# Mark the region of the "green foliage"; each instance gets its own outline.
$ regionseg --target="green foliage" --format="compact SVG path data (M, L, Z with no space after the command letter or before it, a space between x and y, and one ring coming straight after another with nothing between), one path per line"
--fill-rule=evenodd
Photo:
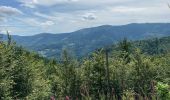
M153 64L151 60L143 55L140 54L140 50L137 50L134 56L134 62L132 74L131 76L133 84L133 88L135 93L140 95L144 97L150 96L148 95L151 94L152 92L152 83L154 79Z
M158 47L155 53L155 49L150 49L153 54L147 53L140 49L146 42L140 42L141 46L136 46L139 42L134 44L125 39L119 43L115 49L110 52L104 49L100 49L87 58L78 61L74 58L68 52L71 50L63 50L62 56L59 61L52 59L47 59L40 56L32 52L29 52L21 47L19 47L12 41L10 36L8 36L9 41L7 43L3 42L0 43L0 100L16 100L14 99L23 100L48 100L53 97L60 100L64 99L66 96L74 100L139 100L155 100L157 97L161 100L170 100L170 92L169 88L170 84L170 53L166 52L160 53Z
M0 46L0 99L4 100L4 99L8 100L12 99L11 93L10 91L12 87L12 86L14 83L12 79L12 77L11 73L13 69L13 65L11 65L11 61L13 63L11 55L12 55L12 51L5 45L1 43Z
M164 84L160 82L158 82L156 88L159 98L159 99L164 100L169 100L170 99L170 95L169 86L168 84Z
M84 79L85 78L83 83L84 83L85 86L84 87L88 88L88 93L85 94L94 94L92 95L96 98L99 98L101 92L102 93L106 92L107 87L106 82L106 76L105 78L106 72L105 67L104 56L102 52L102 51L103 50L99 51L96 53L94 53L90 61L85 61L84 64L84 72L83 70L84 74L83 72Z
M63 61L62 65L63 69L62 67L63 74L62 72L62 77L64 80L64 85L63 83L64 87L64 94L68 96L75 96L74 95L75 91L73 87L71 87L75 85L76 77L75 73L76 75L75 69L76 65L75 67L75 62L73 62L72 58L69 56L66 50L64 50L63 52L62 59L62 63ZM73 95L72 94L73 92Z
M0 84L0 99L5 100L18 98L19 99L34 99L41 100L47 98L49 98L49 93L50 89L48 84L48 80L46 79L45 78L43 74L44 74L45 70L43 69L44 63L41 59L36 59L35 54L26 51L21 48L18 48L15 44L11 39L9 35L8 38L9 36L7 44L5 43L1 43L0 46Z

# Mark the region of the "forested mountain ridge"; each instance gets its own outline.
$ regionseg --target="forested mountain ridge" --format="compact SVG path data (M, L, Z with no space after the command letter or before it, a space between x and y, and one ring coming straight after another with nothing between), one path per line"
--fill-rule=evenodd
M125 37L131 40L137 40L146 38L159 37L166 36L170 35L170 23L151 23L137 24L133 23L133 24L118 26L105 25L97 27L83 29L73 32L69 33L57 34L44 33L32 36L12 36L13 38L18 44L30 49L31 50L37 51L47 57L56 57L60 55L62 48L68 48L68 49L73 51L76 56L83 56L93 51L98 48L111 45L116 42L118 42L124 38Z
M168 37L153 38L142 40L130 41L131 47L136 48L134 47L140 48L141 51L146 54L151 55L165 53L170 51L170 36L166 36ZM119 46L120 45L119 42L117 44L109 45L111 46L106 46L105 49L109 49L113 51L113 50L115 51L120 49ZM127 39L125 38L124 38L125 40Z

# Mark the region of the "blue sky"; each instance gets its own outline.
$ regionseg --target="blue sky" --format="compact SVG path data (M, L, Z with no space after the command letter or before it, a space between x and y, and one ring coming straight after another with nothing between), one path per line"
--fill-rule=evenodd
M23 35L32 35L42 33L64 33L74 31L82 28L98 26L103 25L120 25L132 23L156 23L160 22L165 23L170 23L170 8L168 8L168 0L0 0L0 33L4 33L8 30L10 34Z

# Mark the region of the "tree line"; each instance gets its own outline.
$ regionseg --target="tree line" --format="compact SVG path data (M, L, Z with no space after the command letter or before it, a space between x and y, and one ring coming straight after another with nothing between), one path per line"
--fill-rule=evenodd
M70 100L170 100L170 52L162 52L163 50L159 48L159 39L154 42L147 44L155 46L148 48L142 49L143 45L147 42L135 42L139 45L134 47L133 43L125 39L117 44L117 47L113 49L104 48L97 50L89 56L84 58L80 61L76 59L69 54L69 50L63 50L60 60L50 59L45 58L33 52L30 52L21 47L17 46L12 40L9 34L7 42L0 41L0 100L65 100L63 99ZM147 52L144 50L150 50Z

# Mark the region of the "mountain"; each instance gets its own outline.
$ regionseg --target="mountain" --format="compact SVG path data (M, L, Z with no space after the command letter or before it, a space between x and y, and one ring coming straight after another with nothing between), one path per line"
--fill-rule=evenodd
M108 46L119 41L125 37L131 40L136 40L154 37L158 37L169 36L170 34L170 23L144 23L140 24L135 23L131 24L130 24L118 26L106 25L95 27L82 29L74 32L58 34L43 33L32 36L18 36L16 35L12 36L13 38L17 43L18 44L23 46L31 50L37 51L38 52L47 57L53 57L60 56L60 54L63 48L66 48L71 51L77 56L83 56L96 49L101 47Z

